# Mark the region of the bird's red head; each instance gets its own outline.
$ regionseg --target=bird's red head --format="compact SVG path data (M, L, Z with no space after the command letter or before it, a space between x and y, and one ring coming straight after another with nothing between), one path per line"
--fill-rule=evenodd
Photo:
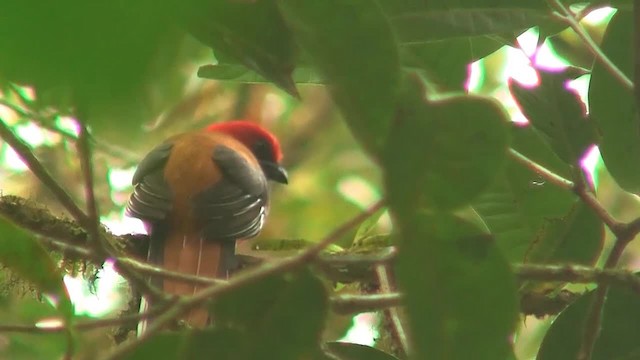
M259 161L268 178L281 183L287 183L287 178L286 171L279 165L283 157L280 144L277 138L267 130L259 125L253 122L242 120L234 120L223 122L215 123L206 127L206 131L219 132L232 136L250 149Z

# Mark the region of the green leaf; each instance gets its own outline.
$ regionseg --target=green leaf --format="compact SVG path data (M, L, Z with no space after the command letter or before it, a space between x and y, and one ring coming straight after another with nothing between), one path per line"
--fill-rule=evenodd
M358 242L365 238L370 236L377 235L374 230L378 222L381 217L387 210L386 208L381 208L364 221L358 228L354 237L354 243Z
M640 298L629 289L613 287L609 291L603 311L601 331L595 345L592 360L633 359L638 358L640 347L637 340L640 336L640 327L638 327L638 319L640 319ZM584 295L572 304L559 315L547 332L545 336L537 356L537 360L575 359L581 345L585 319L588 314L593 299L594 291Z
M52 298L57 307L68 320L73 314L73 309L65 286L62 280L62 275L53 260L39 242L34 237L23 230L18 228L6 219L0 217L0 262L18 274L25 279L31 282L41 291Z
M180 349L185 340L185 332L179 333L161 333L154 336L139 346L135 347L133 351L123 358L129 360L163 359L169 360L178 359L183 359Z
M599 147L603 160L608 170L620 187L629 192L640 193L640 167L630 165L635 163L640 156L640 120L634 99L632 90L626 88L605 69L599 62L595 62L590 82L588 95L591 115L598 125L601 132L601 139ZM612 18L605 33L601 46L604 53L629 77L633 75L632 44L634 19L631 12L618 11Z
M384 166L390 202L393 202L396 211L409 210L421 207L426 207L447 210L460 207L471 202L473 198L489 187L497 174L503 166L508 145L508 138L506 117L501 106L491 99L477 96L459 96L437 101L424 101L422 89L418 79L413 77L408 84L404 102L400 109L385 152Z
M285 18L292 28L298 43L310 56L322 77L326 79L333 97L343 114L354 135L370 153L378 156L387 136L391 119L394 113L400 71L398 49L389 23L376 2L367 0L338 0L310 1L278 0Z
M94 133L113 141L122 141L126 132L128 144L135 143L131 137L142 134L140 125L159 114L161 108L156 104L165 104L184 94L181 84L186 78L176 70L176 65L182 53L179 49L185 36L172 25L171 1L160 4L152 0L91 2L80 0L67 0L52 2L5 0L3 4L3 19L0 24L0 80L34 87L37 96L36 104L41 107L52 106L65 114L75 112L90 125Z
M319 348L320 335L328 308L326 291L320 280L313 276L308 269L297 273L270 276L258 283L243 287L233 292L221 296L213 303L213 316L217 328L237 329L243 332L245 341L244 346L250 359L258 359L260 354L269 354L275 358L285 360L294 360L316 353Z
M19 333L21 332L10 333L3 334L3 346L0 346L0 358L5 359L31 359L35 360L40 359L61 358L67 346L67 335L63 333L39 334ZM52 306L48 303L38 301L34 299L24 298L19 299L15 298L8 299L0 298L0 318L3 324L28 324L32 325L41 320L59 317L59 312Z
M359 344L342 342L330 342L325 344L326 348L333 354L337 356L341 360L398 360L398 358L375 348Z
M443 90L462 91L468 76L468 65L473 62L492 53L505 45L505 41L497 36L477 36L473 37L450 39L432 42L400 43L401 62L404 68L419 68L430 84L438 86Z
M274 0L252 1L222 1L192 0L185 5L182 15L184 24L195 37L205 44L213 48L218 58L228 58L244 65L277 85L284 90L294 96L298 96L296 88L290 76L294 68L295 49L290 31L285 24Z
M180 356L176 359L195 360L222 359L249 359L251 360L259 358L246 358L249 347L246 341L245 336L241 331L225 328L226 329L213 328L215 329L197 330L193 331L185 336L185 340L181 347ZM154 358L144 358L148 360Z
M397 275L399 285L406 295L406 303L416 358L453 359L504 359L510 351L509 338L515 328L518 315L515 280L507 262L502 256L489 235L482 232L472 224L448 214L432 214L424 212L400 220L401 241L397 263Z
M557 23L561 22L551 16L548 11L519 8L469 8L465 9L431 10L418 12L412 11L405 13L393 15L390 20L400 42L405 44L410 43L418 43L455 38L461 38L473 36L521 32L529 28L548 22Z
M549 222L564 218L574 205L577 198L570 192L544 181L540 176L509 157L503 171L499 172L493 185L476 199L472 205L495 237L497 245L511 262L523 262L533 243ZM531 126L520 126L511 124L512 145L516 150L549 169L563 176L568 176L570 172L568 165L560 160Z
M526 257L525 262L536 263L568 263L586 265L594 265L598 258L603 247L605 231L603 222L594 211L581 201L577 201L565 217L552 219L546 222L542 232L537 237Z
M568 68L563 71L554 73L538 69L540 84L535 87L526 87L514 81L510 81L510 89L521 110L536 130L540 132L545 140L562 160L570 164L577 164L589 147L596 142L597 135L595 125L586 114L586 108L575 91L566 88L566 82L576 77L578 69Z
M221 64L217 65L209 65L201 66L198 71L198 77L217 80L235 81L246 83L264 83L269 82L265 78L241 65L227 64ZM326 82L316 74L312 69L299 67L293 71L291 77L296 84L323 84Z

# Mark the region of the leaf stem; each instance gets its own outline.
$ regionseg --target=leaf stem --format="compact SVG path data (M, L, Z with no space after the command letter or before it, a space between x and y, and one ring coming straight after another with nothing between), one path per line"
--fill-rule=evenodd
M587 48L601 65L628 90L633 91L634 87L632 82L604 53L578 21L573 13L559 0L548 0L550 6L558 12L556 16L561 20L568 24L581 39Z

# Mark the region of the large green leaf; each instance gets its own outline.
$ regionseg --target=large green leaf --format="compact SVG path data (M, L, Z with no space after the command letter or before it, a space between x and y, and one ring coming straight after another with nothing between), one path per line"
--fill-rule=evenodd
M289 30L285 24L274 0L250 1L226 1L190 0L178 7L182 9L182 20L187 29L198 39L205 44L212 47L219 61L240 63L272 82L291 94L298 95L291 74L294 68L295 54L295 47Z
M180 82L185 80L183 75L176 71L178 58L183 54L178 50L184 37L172 24L170 2L159 3L151 0L90 2L79 0L64 0L53 2L45 2L30 0L7 0L2 2L0 21L0 81L10 81L31 86L36 90L37 104L41 106L52 106L65 113L75 111L99 135L114 141L122 140L123 127L127 126L128 141L142 133L140 124L155 117L169 100L174 101L179 96Z
M439 41L400 43L401 62L404 68L419 68L430 84L445 90L463 91L468 75L468 65L473 62L492 53L505 45L505 40L498 36L472 36L474 37L456 38Z
M67 346L68 342L67 335L63 333L39 334L35 334L16 332L3 334L3 346L0 346L0 358L5 359L20 359L31 360L54 358L61 358ZM17 298L10 299L0 298L0 316L3 324L34 324L41 320L50 319L59 316L59 312L54 307L47 303L27 298L15 299Z
M400 71L398 50L390 25L375 1L366 0L341 0L307 1L279 0L286 20L294 31L295 37L300 45L311 57L313 62L328 83L334 99L340 108L355 137L374 155L378 155L386 138L390 123L394 112Z
M0 217L0 262L4 265L35 285L41 291L52 298L53 301L65 317L69 318L73 315L73 311L69 296L62 280L62 274L56 266L53 260L39 242L34 237L23 230L18 228L4 218Z
M494 184L471 204L482 218L495 237L496 243L511 262L523 262L533 243L550 223L565 218L576 202L576 198L571 192L546 182L535 173L509 157L506 168L499 173ZM540 135L529 126L518 126L514 124L511 128L512 146L522 154L562 176L568 176L570 172L568 165L559 159L543 140Z
M540 132L545 140L558 155L561 159L570 164L577 164L587 149L597 141L597 137L595 125L587 115L585 107L576 92L566 88L566 82L580 73L575 73L577 69L569 68L556 73L539 70L540 84L535 87L524 86L514 81L510 81L510 89L520 108L536 130Z
M637 359L640 354L640 347L638 343L640 336L640 328L638 324L640 317L640 298L629 289L613 288L609 290L602 316L602 324L600 334L595 346L592 358L593 360L630 359ZM592 291L580 298L561 313L547 332L538 353L537 360L575 359L582 341L585 320L590 310L594 292Z
M425 101L422 87L417 78L413 77L407 82L408 86L385 152L384 163L389 201L393 203L397 212L422 207L442 209L446 210L460 207L471 202L473 198L489 187L497 174L503 166L508 145L507 123L503 109L494 101L488 98L473 96L459 96L437 101Z
M244 336L243 346L249 359L258 359L260 354L269 354L274 358L285 360L289 359L294 360L317 353L319 346L320 336L328 308L326 292L322 283L307 270L297 273L282 275L275 275L260 282L239 289L216 299L212 309L216 327L241 330Z
M422 212L409 219L405 218L399 220L401 239L397 264L397 276L399 285L406 295L406 303L416 359L504 359L510 352L509 338L515 328L518 315L515 281L508 264L495 245L490 235L482 232L472 224L446 214L433 214Z
M593 265L598 259L604 243L604 224L594 211L582 202L577 201L567 215L561 218L549 219L539 233L526 255L525 261L533 263L572 263L586 265Z
M409 43L433 41L453 38L510 33L517 33L546 22L560 22L552 17L548 11L544 11L522 8L468 8L466 9L430 10L418 12L414 11L395 15L391 17L392 25L401 43Z
M601 140L599 146L604 163L614 179L624 190L640 194L640 167L634 165L640 157L640 120L634 99L632 90L626 88L610 74L608 70L597 61L593 69L589 87L589 95L590 112L593 118L597 123L601 132ZM601 45L603 52L629 77L633 75L632 42L633 13L618 11L611 20L608 26Z

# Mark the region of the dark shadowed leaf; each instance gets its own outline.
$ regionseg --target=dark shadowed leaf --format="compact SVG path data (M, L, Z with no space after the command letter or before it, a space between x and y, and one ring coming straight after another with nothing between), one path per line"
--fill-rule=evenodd
M450 39L439 41L421 43L417 42L405 44L400 43L401 63L406 68L419 68L429 83L445 90L462 91L468 76L468 65L477 60L492 53L505 45L505 41L498 36L476 36L474 37Z
M198 77L217 80L236 81L246 83L264 83L269 82L265 78L241 65L231 64L221 64L217 65L209 65L201 66L198 71ZM299 67L292 72L291 77L296 84L323 84L326 82L321 78L312 69Z
M16 227L5 219L0 216L0 262L4 265L35 285L39 290L51 297L55 304L65 317L70 318L73 314L73 309L65 286L62 280L62 274L56 266L53 260L41 245L34 237L23 230Z
M515 328L518 315L515 280L507 262L495 245L490 235L483 233L472 224L447 214L433 214L422 212L409 219L400 219L401 242L397 264L398 283L406 295L406 302L416 358L453 359L504 359L510 352L510 336Z
M632 90L626 88L605 69L599 62L595 62L589 86L589 95L590 113L601 131L600 152L608 170L616 181L624 190L640 194L640 167L634 165L640 157L640 121L634 100ZM632 77L633 70L632 52L633 16L631 12L618 11L611 20L608 26L601 45L603 51L628 77Z
M640 319L640 298L629 289L615 287L610 289L604 308L601 332L595 344L592 360L629 359L637 359L640 354L640 347L637 340L640 336L640 328L637 323ZM593 297L593 291L582 297L563 311L553 323L545 336L537 356L537 360L575 359L581 344L584 325Z
M574 69L570 68L560 72L549 72L539 69L540 84L535 87L526 87L514 81L510 81L510 89L520 108L533 126L539 132L561 159L570 164L576 164L581 158L586 150L597 141L597 135L595 125L587 115L585 107L579 98L577 92L566 88L566 82L575 78Z
M163 333L154 336L140 346L136 347L134 351L127 355L124 359L129 360L164 359L169 360L174 360L183 359L180 349L185 340L185 333Z
M472 204L474 208L482 218L495 237L497 245L511 262L523 262L538 234L542 233L549 223L564 218L575 204L576 198L572 193L546 182L538 175L514 160L509 158L503 171L499 172L495 183L477 199ZM522 127L513 124L511 128L512 140L512 147L528 157L560 175L568 176L570 172L568 165L560 160L541 138L539 133L535 131L529 126Z
M183 12L183 21L188 30L201 42L213 48L216 55L221 62L226 63L230 60L242 64L296 97L297 91L291 75L294 68L295 54L295 47L289 30L285 24L274 0L252 1L223 1L191 0L181 7Z
M386 149L384 163L390 202L394 203L396 210L413 209L421 206L440 209L453 209L467 204L484 190L488 188L503 165L508 145L508 137L506 117L501 106L491 99L474 96L460 96L437 101L424 101L424 91L416 77L410 77L407 89Z
M215 329L199 330L193 331L187 334L181 347L179 359L191 360L225 359L252 360L255 358L247 358L247 351L251 348L247 345L245 335L240 331L227 328L223 329L213 328Z
M525 262L536 263L570 263L586 265L593 265L598 258L602 249L604 241L604 225L601 219L586 205L582 202L576 202L571 210L562 218L551 219L545 223L526 255Z
M178 96L176 83L183 81L182 75L174 71L178 58L182 55L179 49L185 36L172 25L171 1L160 3L151 0L91 2L80 0L66 0L54 2L8 0L3 2L0 24L0 81L9 81L35 87L38 105L55 107L63 113L68 113L73 109L92 126L92 130L114 141L122 141L123 126L131 137L142 133L140 124L156 116L169 99L173 100Z
M546 9L544 11L521 8L469 8L465 9L435 10L428 10L420 12L410 12L391 16L392 25L397 34L399 41L404 44L411 43L419 43L453 38L521 32L529 28L548 22L556 23L560 21L554 19Z
M366 0L345 0L303 1L279 0L285 18L292 28L299 44L310 56L312 61L328 84L335 101L340 108L355 137L360 140L366 149L377 156L385 140L394 109L399 76L399 61L397 45L387 19L375 2Z
M326 348L333 354L337 356L341 360L398 360L398 358L375 348L359 344L342 342L330 342L325 344Z
M317 353L321 334L327 309L327 296L323 284L307 270L301 272L269 277L258 283L243 287L216 300L213 306L213 312L217 327L221 329L233 329L242 331L244 341L243 346L249 359L259 359L261 354L269 354L275 358L285 360L294 360Z

